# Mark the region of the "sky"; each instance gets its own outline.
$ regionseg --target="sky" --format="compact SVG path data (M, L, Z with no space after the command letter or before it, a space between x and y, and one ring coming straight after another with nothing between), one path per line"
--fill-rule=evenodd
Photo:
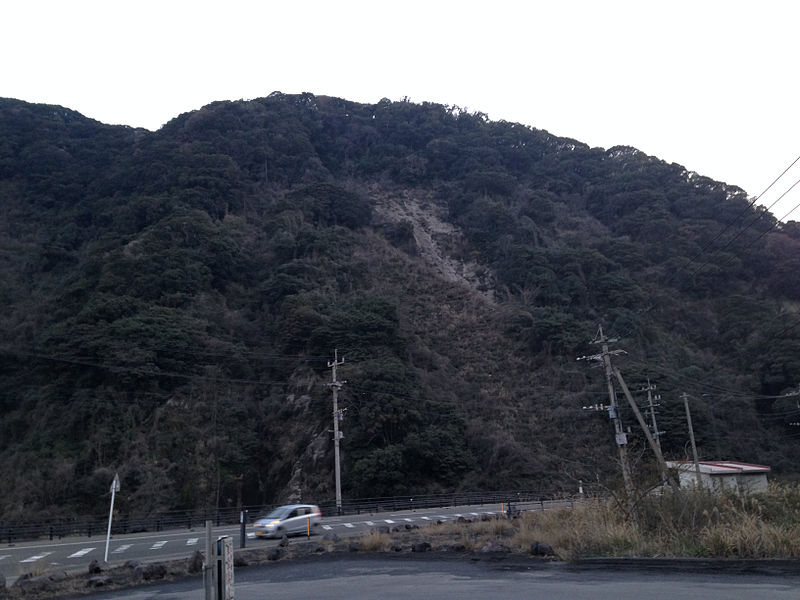
M710 178L741 187L780 220L799 220L800 188L800 160L770 188L766 189L800 156L797 25L800 20L800 3L795 0L587 0L381 1L163 0L5 0L0 7L0 96L64 106L104 123L157 129L172 118L215 101L261 98L275 91L333 96L373 104L384 98L448 104L487 114L490 119L517 122L602 148L627 145Z

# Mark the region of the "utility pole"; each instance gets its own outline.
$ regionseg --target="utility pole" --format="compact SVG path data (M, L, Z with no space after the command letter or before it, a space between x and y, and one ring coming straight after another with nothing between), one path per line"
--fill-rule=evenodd
M684 391L682 398L684 402L688 426L690 437L696 476L696 482L699 490L701 486L701 475L698 457L692 423L687 394Z
M666 481L666 474L667 470L665 462L662 455L660 446L656 444L643 417L626 384L619 370L615 367L613 371L628 401L631 408L634 413L643 432L656 457L662 478L662 483Z
M607 339L604 334L600 325L595 339L592 343L601 344L601 354L579 358L578 360L584 359L601 360L604 366L606 382L609 395L609 417L613 421L618 455L621 466L628 503L632 516L633 498L634 490L626 451L627 439L620 418L612 377L611 354L622 354L622 350L609 351L608 344L617 341L616 339Z
M344 363L344 356L340 362L338 359L338 350L335 349L334 361L328 361L328 368L332 368L332 383L331 383L333 402L333 422L334 444L335 476L336 510L338 515L342 514L341 482L340 469L339 444L342 436L339 430L339 425L342 415L338 408L338 399L337 394L344 382L337 381L336 372L336 367Z
M652 386L648 377L646 392L647 390L649 410L652 426L652 431L655 442L661 452L660 433L657 425L652 392L656 390L656 386ZM659 400L661 396L657 395L654 400Z
M659 431L656 419L654 400L652 392L656 390L656 386L652 385L648 377L647 386L648 406L651 419L653 437L659 453L663 456L660 440L661 431ZM662 479L662 483L669 481L665 463L661 473ZM660 395L656 395L655 400L660 400Z

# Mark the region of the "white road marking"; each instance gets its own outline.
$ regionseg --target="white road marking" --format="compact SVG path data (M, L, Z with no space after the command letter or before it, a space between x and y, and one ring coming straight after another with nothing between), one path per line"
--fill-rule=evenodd
M256 537L254 533L250 532L251 533L247 533L247 537L252 539Z
M332 530L332 527L329 525L324 525L323 523L322 527L323 529L328 530Z
M191 538L187 539L186 545L190 546L198 544L199 538Z
M374 522L370 521L365 521L365 523L369 526L373 526L374 524Z
M168 541L160 541L153 544L150 549L153 550L161 549L167 542Z
M475 516L479 516L479 513L473 512L469 514L471 514L471 515Z
M424 520L430 520L430 517L422 516L424 517L420 517Z
M344 523L344 526L348 528L354 528L354 525L351 523Z
M53 553L51 552L46 552L39 555L35 555L21 561L20 562L24 563L35 562Z
M112 554L121 553L125 551L130 548L133 544L126 544L120 546L113 551Z
M87 554L95 549L94 547L89 547L91 548L85 548L78 551L70 555L69 554L69 558L74 558L81 557Z
M6 558L8 558L12 555L0 555L0 561L1 561Z
M413 519L407 518L403 519L408 522L413 522Z
M396 522L390 519L385 519L385 522L389 524L392 524Z

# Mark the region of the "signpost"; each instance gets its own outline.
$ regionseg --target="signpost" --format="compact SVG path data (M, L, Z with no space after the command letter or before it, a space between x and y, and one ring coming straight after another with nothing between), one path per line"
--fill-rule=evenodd
M111 499L106 543L104 561L106 564L108 561L108 554L112 521L115 493L120 490L120 482L118 473L116 473L110 488L111 495Z
M216 550L217 560L216 580L217 590L216 600L234 600L234 587L233 538L229 536L218 537Z

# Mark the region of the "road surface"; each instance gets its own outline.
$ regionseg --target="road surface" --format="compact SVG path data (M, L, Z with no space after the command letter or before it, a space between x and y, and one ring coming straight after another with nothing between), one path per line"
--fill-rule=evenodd
M235 599L240 600L259 600L277 598L284 600L350 600L366 598L385 600L407 600L412 597L436 600L533 600L795 600L800 596L800 579L796 576L756 576L650 572L573 571L562 563L546 564L532 568L514 562L476 561L430 557L364 557L342 555L275 563L263 566L238 569L235 574ZM162 584L88 596L92 600L196 600L203 597L202 583L199 577L176 584Z
M0 545L0 572L11 582L24 573L33 572L39 574L56 571L73 571L86 568L92 560L104 561L106 538L103 534L95 536ZM165 561L186 558L196 550L205 551L205 532L202 526L197 528L151 533L116 535L109 541L108 566L120 566L131 560L143 562ZM453 521L460 517L474 519L487 515L498 515L506 506L490 505L451 507L406 511L327 517L322 520L320 533L333 532L342 537L362 533L378 527L404 527L408 525L422 526L440 521ZM233 537L236 550L241 546L241 526L213 527L214 538L225 535ZM278 542L269 540L253 539L249 526L245 543L247 549L268 547ZM528 510L554 507L562 503L527 505Z

